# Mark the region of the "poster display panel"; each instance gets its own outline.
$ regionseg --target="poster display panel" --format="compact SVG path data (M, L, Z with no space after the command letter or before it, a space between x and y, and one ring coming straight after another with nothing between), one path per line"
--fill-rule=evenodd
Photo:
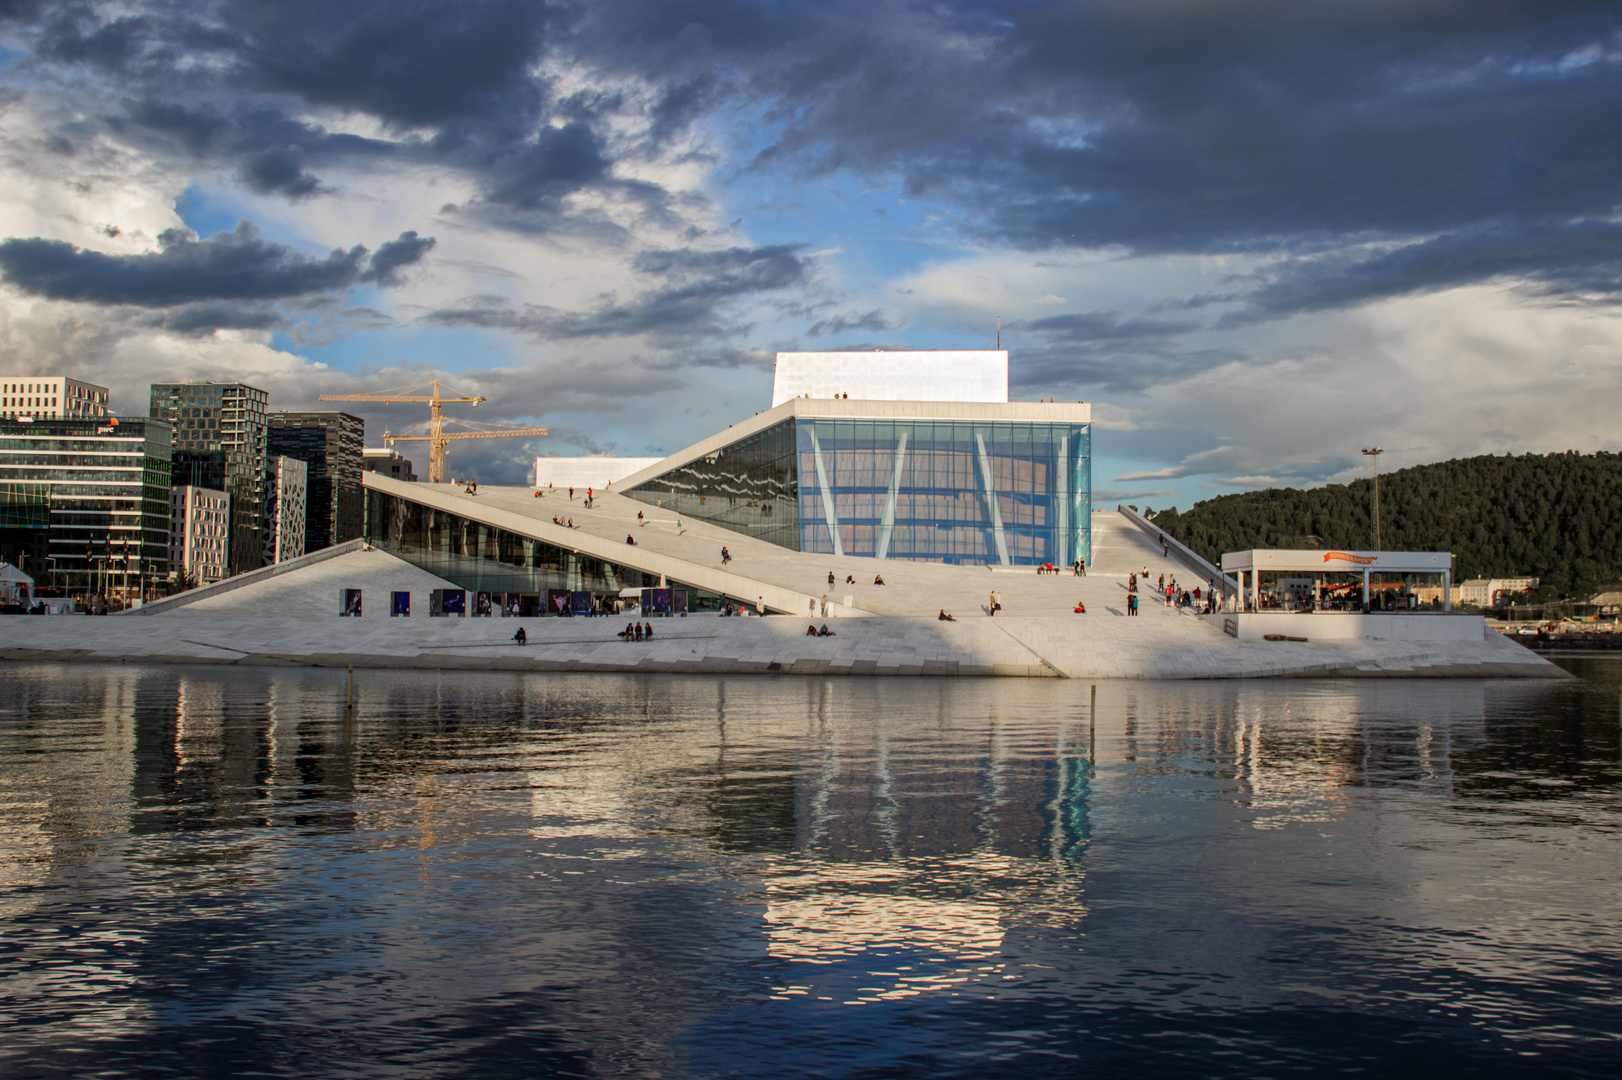
M588 591L575 591L570 594L570 611L572 615L585 616L591 615L593 611L593 594Z
M391 591L390 596L390 617L409 617L411 610L411 595L409 591Z
M362 589L340 589L340 616L361 617L363 613L362 604Z
M473 616L478 617L491 617L500 594L495 594L485 591L475 593Z
M546 594L547 614L555 616L565 616L569 614L569 590L549 589Z

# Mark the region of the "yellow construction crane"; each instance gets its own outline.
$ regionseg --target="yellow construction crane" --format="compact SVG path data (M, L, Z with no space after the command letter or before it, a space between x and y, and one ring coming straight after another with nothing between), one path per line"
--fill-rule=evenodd
M445 461L449 441L454 439L523 436L546 436L547 428L510 428L493 425L479 425L483 430L463 432L444 432L441 405L455 403L468 403L475 407L487 399L482 396L441 397L439 380L372 394L342 395L321 395L319 400L326 401L393 403L429 403L432 416L427 423L428 434L394 436L385 431L384 440L389 443L400 441L426 441L430 442L429 483L444 483ZM412 393L431 388L431 394ZM471 424L465 421L452 420L453 423Z

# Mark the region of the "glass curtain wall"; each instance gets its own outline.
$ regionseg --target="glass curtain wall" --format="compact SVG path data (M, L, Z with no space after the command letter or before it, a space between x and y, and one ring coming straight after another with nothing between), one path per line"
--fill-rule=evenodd
M1090 424L834 419L798 422L800 551L961 564L1069 565L1075 559L1090 561Z
M366 529L372 543L471 592L514 593L544 595L553 590L590 593L596 596L616 596L626 589L658 588L659 576L564 549L545 542L370 489L366 493ZM668 585L689 591L688 611L719 609L724 598L672 580Z
M167 575L171 445L169 424L159 421L48 420L31 424L0 422L0 482L13 490L26 486L34 491L27 513L38 517L38 490L48 491L49 527L48 557L54 570L76 591L141 595L147 585Z
M798 461L793 420L760 432L695 461L669 471L623 493L668 512L668 516L705 521L794 550L801 548L798 489Z

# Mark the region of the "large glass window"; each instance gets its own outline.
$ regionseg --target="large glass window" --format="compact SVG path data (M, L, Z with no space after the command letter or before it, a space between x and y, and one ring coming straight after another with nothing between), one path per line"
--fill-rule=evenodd
M1077 558L1090 561L1090 425L1025 422L984 422L832 419L798 421L800 550L959 564L1068 564Z
M655 507L654 515L702 520L797 551L801 541L794 421L788 421L750 436L709 455L669 471L622 493Z

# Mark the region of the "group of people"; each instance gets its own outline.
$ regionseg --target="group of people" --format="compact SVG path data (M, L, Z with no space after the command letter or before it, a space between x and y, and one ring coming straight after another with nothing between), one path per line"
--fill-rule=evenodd
M805 636L826 637L836 636L825 623L819 630L814 624L809 624Z
M632 641L639 642L653 639L654 633L651 624L631 621L624 630L615 635L628 642Z
M1153 589L1167 607L1176 606L1180 607L1189 606L1208 614L1217 612L1217 601L1214 582L1209 581L1204 589L1196 585L1192 590L1179 588L1174 575L1169 578L1164 574L1160 574ZM1140 581L1147 591L1148 568L1144 566L1140 572L1129 574L1128 585L1128 616L1138 614Z
M1056 575L1061 571L1053 563L1038 564L1037 575L1050 574ZM1086 576L1085 562L1077 558L1071 564L1072 576Z
M873 583L876 586L887 586L881 574L876 574ZM836 583L836 574L831 570L828 574L828 584L833 587ZM844 584L855 584L854 578L853 574L847 574Z
M552 523L556 525L574 529L575 526L570 516L566 521L556 514L552 519Z

